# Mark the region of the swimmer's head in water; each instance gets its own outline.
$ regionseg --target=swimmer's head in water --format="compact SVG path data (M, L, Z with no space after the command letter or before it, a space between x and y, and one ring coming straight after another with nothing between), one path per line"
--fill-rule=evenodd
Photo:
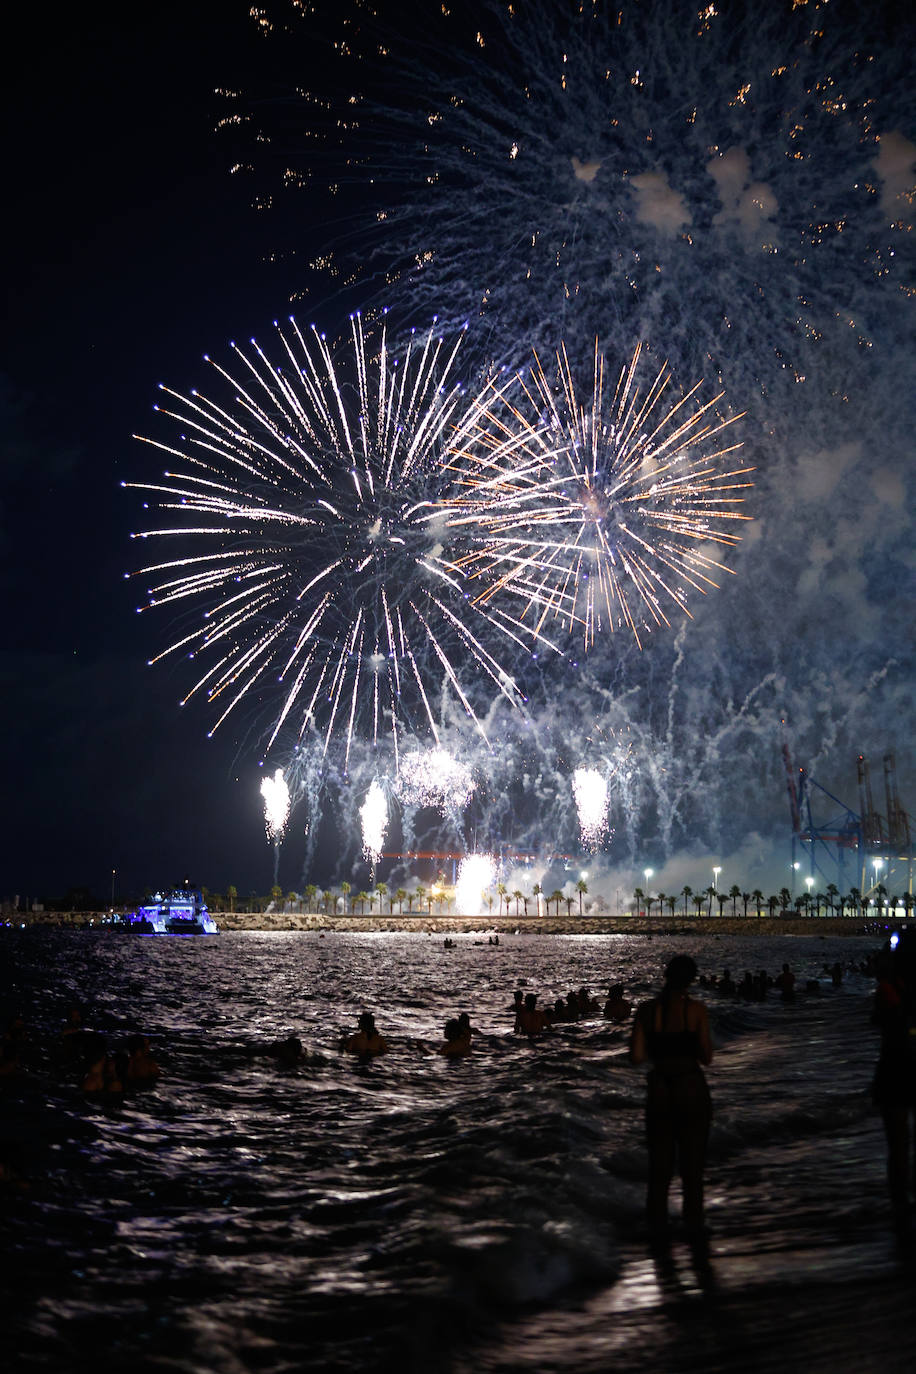
M678 991L684 991L697 977L698 970L695 962L689 955L678 955L670 960L665 971L665 979L668 986Z
M372 1033L375 1029L374 1016L371 1012L365 1012L360 1015L358 1024L360 1029L368 1033Z

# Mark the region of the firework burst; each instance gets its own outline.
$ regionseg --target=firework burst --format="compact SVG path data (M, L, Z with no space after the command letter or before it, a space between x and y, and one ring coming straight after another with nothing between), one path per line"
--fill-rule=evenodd
M159 483L124 483L151 494L172 523L133 536L182 547L180 554L139 570L152 580L147 606L199 612L153 661L181 653L205 665L184 700L203 693L219 711L215 729L242 703L267 700L275 718L266 749L289 722L301 742L343 738L345 771L354 739L392 741L397 772L399 731L408 726L437 738L435 695L451 693L482 731L473 698L501 696L517 707L522 695L503 659L531 639L531 631L498 608L468 596L451 525L449 446L467 449L467 435L480 428L483 399L466 399L452 376L461 335L448 344L431 331L408 346L401 362L391 353L384 332L371 348L359 317L353 317L351 347L338 366L324 336L313 330L308 343L293 320L278 331L281 361L277 365L254 340L249 351L234 346L236 372L213 363L227 396L218 401L164 390L168 402L157 408L181 430L177 442L146 439L177 463ZM481 515L501 494L480 487L475 499ZM465 516L462 537L474 534Z
M697 386L665 404L672 376L664 364L647 385L639 383L640 347L609 389L605 359L596 346L591 396L580 403L565 348L558 354L555 376L547 373L537 358L529 380L519 379L520 397L503 393L506 417L488 410L489 444L476 437L474 470L466 480L474 529L489 533L461 562L472 578L481 577L485 585L477 604L511 593L524 603L518 618L538 637L555 621L590 649L602 632L625 626L641 645L645 632L668 624L672 607L689 616L688 594L707 592L728 569L712 550L737 544L736 523L752 518L739 511L752 469L732 465L740 443L731 440L729 427L739 416L724 419L717 410L722 394L700 404ZM481 488L503 492L494 510L481 514ZM489 463L478 455L492 453Z
M412 311L435 309L453 320L478 315L494 357L521 359L532 345L546 348L559 332L581 345L599 332L615 341L663 337L679 372L695 376L713 371L744 391L789 397L803 383L843 395L850 367L861 369L873 345L874 312L864 299L907 291L905 236L913 221L912 194L894 174L894 149L912 118L907 42L891 3L874 6L865 37L840 6L779 0L771 5L690 6L678 0L623 0L617 5L572 0L483 1L430 7L421 31L402 23L399 7L342 0L329 18L314 6L267 4L256 11L261 33L275 33L278 77L298 42L323 44L328 57L310 90L285 100L241 99L226 126L249 131L253 175L269 178L271 200L304 191L311 207L322 192L355 209L351 233L311 261L325 282L393 280Z

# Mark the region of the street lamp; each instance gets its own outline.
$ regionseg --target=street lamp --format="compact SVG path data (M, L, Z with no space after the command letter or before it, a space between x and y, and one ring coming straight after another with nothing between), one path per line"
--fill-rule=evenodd
M885 861L881 858L876 856L873 860L873 864L875 872L875 886L877 887L879 883L879 871Z
M113 910L115 895L115 885L116 869L113 868L112 871L111 894L111 906Z
M653 876L654 870L648 867L643 870L646 883L647 889L649 885L649 879Z
M813 876L809 876L805 878L805 883L808 888L809 896L812 888L814 884L814 880Z
M714 881L713 886L715 891L718 892L718 876L722 870L721 866L714 866L712 872L713 870Z

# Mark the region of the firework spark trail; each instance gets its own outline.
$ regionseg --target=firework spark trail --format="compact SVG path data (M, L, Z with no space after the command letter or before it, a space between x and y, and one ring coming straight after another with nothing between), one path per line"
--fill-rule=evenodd
M398 732L415 724L436 738L437 725L430 698L446 682L478 729L483 729L475 703L498 694L517 707L523 698L510 665L538 636L508 611L468 598L460 559L475 531L450 525L450 446L468 454L471 436L482 429L492 387L467 401L453 377L460 336L450 344L432 332L410 344L401 363L391 355L384 330L372 351L359 316L353 318L351 348L340 364L316 330L308 344L294 321L278 331L282 362L277 366L254 340L249 352L234 345L235 373L213 363L230 397L222 403L193 391L187 398L167 390L162 414L181 428L179 442L145 439L177 464L159 483L124 483L150 494L173 522L135 537L181 544L182 553L139 570L153 579L147 608L193 605L204 613L151 661L180 653L208 664L184 698L203 692L221 707L215 730L246 700L280 697L267 749L290 720L301 742L343 736L345 772L356 737L378 746L387 733L397 761ZM475 500L481 519L503 494L480 484Z
M716 409L722 393L701 404L696 398L698 386L662 406L672 375L664 364L647 387L639 386L640 345L618 376L612 399L605 403L605 359L596 345L591 400L581 404L564 347L557 356L556 378L549 378L537 357L530 384L520 378L520 400L504 392L500 399L511 406L511 417L500 422L483 450L511 454L511 467L497 475L504 495L492 514L481 515L479 500L472 499L472 521L491 535L461 562L463 567L486 582L478 604L510 592L525 602L518 618L541 636L550 620L577 634L587 650L600 634L624 625L639 642L648 630L669 625L669 603L688 616L687 594L718 586L714 575L730 571L706 550L710 545L733 546L740 540L733 523L752 519L738 510L750 485L751 466L733 466L740 444L724 433L740 416L723 419ZM495 487L494 464L476 461L488 491ZM476 498L475 479L470 475L462 485ZM504 442L515 425L516 445ZM487 419L492 422L496 404L491 403Z

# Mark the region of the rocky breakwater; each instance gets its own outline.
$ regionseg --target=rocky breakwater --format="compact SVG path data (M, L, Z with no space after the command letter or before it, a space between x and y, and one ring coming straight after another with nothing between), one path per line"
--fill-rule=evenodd
M577 916L506 917L447 915L412 912L401 914L350 915L278 912L256 913L220 913L216 918L223 931L241 930L358 933L413 933L445 936L450 934L507 935L523 934L577 935L638 934L669 937L686 934L772 936L817 936L860 935L869 933L862 918L682 918L648 918L603 914Z

